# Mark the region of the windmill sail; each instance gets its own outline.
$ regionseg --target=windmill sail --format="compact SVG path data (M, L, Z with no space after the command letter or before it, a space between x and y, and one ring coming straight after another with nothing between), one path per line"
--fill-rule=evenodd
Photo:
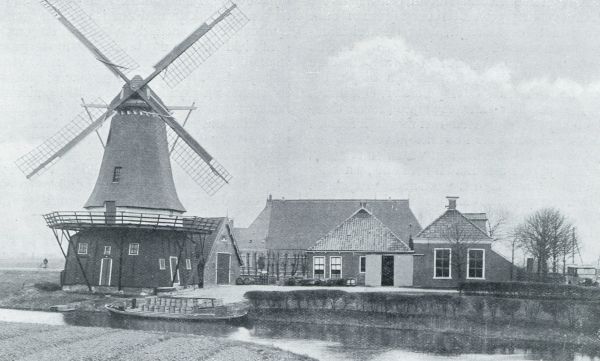
M176 133L171 128L167 127L168 140L170 148L172 148L171 158L208 194L212 196L222 187L231 180L232 176L222 165L213 158L204 159L186 143L182 141L176 141L178 137Z
M160 72L160 76L170 87L174 87L198 67L249 21L246 15L238 8L236 4L229 2L216 12L203 24L176 47L160 61L155 66L156 72Z
M86 111L83 111L67 124L52 136L30 152L17 159L15 163L20 170L25 174L27 178L31 178L32 176L48 169L63 155L89 133L100 127L105 120L110 116L112 110L106 111L102 109L94 108L89 108L88 110L94 120L92 120ZM99 98L96 102L103 102Z
M138 67L136 61L127 54L95 23L93 19L76 4L68 0L40 0L41 4L51 13L93 53L97 59L103 63L116 75L120 77L119 71L122 71L126 73Z

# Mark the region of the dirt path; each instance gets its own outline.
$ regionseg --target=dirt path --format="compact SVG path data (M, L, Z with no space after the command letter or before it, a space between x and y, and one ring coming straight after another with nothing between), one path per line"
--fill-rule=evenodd
M2 360L62 361L73 360L125 360L129 361L166 360L233 360L240 361L263 360L310 360L309 358L266 346L257 345L213 337L180 334L92 327L56 326L0 322L0 354Z

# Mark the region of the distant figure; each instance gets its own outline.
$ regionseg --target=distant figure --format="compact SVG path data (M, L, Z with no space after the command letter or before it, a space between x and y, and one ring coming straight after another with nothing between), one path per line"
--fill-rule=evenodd
M47 258L44 258L42 262L42 263L41 267L43 268L47 268L48 266L48 262Z

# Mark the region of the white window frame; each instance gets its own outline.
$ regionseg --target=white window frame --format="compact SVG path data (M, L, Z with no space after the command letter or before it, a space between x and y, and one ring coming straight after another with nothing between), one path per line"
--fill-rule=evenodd
M481 280L485 280L485 249L479 248L468 248L467 251L467 270L466 279ZM471 277L469 276L470 266L470 258L469 260L470 255L470 251L482 251L482 277Z
M139 243L129 243L128 255L132 256L136 256L139 255L140 245ZM137 252L134 253L132 252L135 245L137 246Z
M187 270L191 270L192 268L191 259L187 258L185 260L186 268Z
M333 259L335 259L339 258L340 262L339 264L340 270L339 268L340 273L340 277L335 279L339 279L343 278L343 272L342 274L343 264L343 260L342 256L330 256L329 259L329 268L330 272L329 277L331 279L333 279L332 275L332 271Z
M323 279L325 279L326 275L326 269L325 256L313 256L313 279L316 279L315 274L315 263L316 259L322 259L323 271Z
M88 253L88 243L86 242L79 242L78 245L77 254L80 255L87 255ZM82 252L82 246L84 246L84 250Z
M366 256L359 256L359 273L366 273ZM363 272L361 269L361 264L363 261L364 259L365 269Z
M433 279L452 279L452 249L450 248L434 248L433 251L434 255L433 262ZM437 277L436 274L437 253L438 249L439 250L448 250L449 252L449 276L447 277Z
M111 255L112 247L110 246L104 246L103 256L104 255Z
M160 258L158 259L159 263L159 270L166 270L166 259L164 258Z

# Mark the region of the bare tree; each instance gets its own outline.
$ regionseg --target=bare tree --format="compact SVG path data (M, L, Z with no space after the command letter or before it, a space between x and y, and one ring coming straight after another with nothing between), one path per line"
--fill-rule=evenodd
M565 262L567 254L572 251L574 246L572 236L572 226L561 212L553 208L544 208L527 217L515 230L515 236L520 247L528 254L534 257L537 261L537 272L539 277L544 278L550 270L549 265L551 261L552 268L552 272L558 272L558 264L561 259Z
M452 223L442 230L441 234L443 239L450 245L452 255L451 260L453 269L459 279L464 278L467 267L467 255L468 249L479 243L483 240L487 239L483 234L475 229L469 224L463 222L459 219L455 219Z

